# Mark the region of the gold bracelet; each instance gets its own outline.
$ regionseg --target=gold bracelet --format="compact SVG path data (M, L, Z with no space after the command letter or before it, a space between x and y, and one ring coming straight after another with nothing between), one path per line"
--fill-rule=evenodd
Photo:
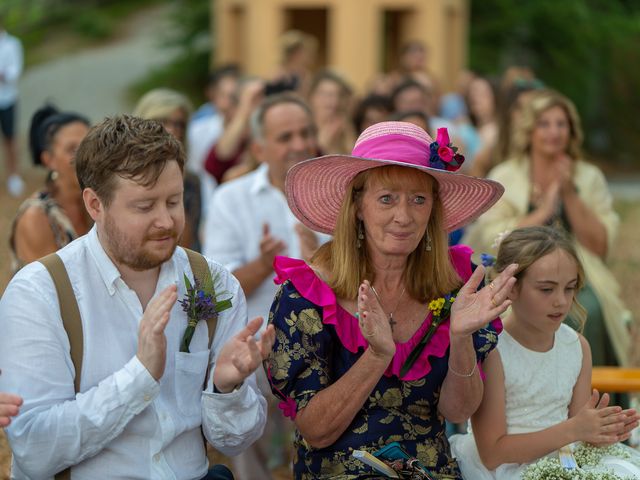
M473 367L470 373L468 374L464 374L457 372L448 364L448 369L455 375L459 377L468 378L474 375L475 372L477 367L477 362L475 362Z

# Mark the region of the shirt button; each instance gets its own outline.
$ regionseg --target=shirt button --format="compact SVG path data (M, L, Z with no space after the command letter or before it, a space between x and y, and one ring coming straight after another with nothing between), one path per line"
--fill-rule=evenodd
M156 462L156 463L160 461L160 454L155 454L153 457L154 462Z
M149 402L151 399L151 395L147 394L145 394L143 398L145 402Z

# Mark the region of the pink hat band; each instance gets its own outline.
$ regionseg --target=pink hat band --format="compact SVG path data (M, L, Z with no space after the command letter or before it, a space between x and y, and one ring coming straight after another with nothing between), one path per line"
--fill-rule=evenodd
M370 138L356 144L352 152L355 157L395 161L423 167L429 167L429 145L422 141L412 137L402 134L387 134L389 135Z

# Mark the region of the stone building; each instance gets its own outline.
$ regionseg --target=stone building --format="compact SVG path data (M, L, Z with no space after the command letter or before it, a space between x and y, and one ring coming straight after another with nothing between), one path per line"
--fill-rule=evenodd
M343 74L359 90L363 89L376 73L395 69L399 47L410 40L420 41L429 48L428 69L436 74L445 90L453 86L458 72L466 66L469 13L469 0L212 0L215 63L238 62L248 74L270 77L279 61L278 40L282 33L290 29L296 29L313 35L318 41L317 67L330 67Z

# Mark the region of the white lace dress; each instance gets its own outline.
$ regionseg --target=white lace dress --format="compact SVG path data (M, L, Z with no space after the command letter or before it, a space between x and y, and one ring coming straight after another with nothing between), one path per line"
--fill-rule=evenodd
M554 346L548 352L536 352L523 347L505 330L500 335L497 348L501 356L505 379L505 409L507 430L508 434L528 433L541 430L566 420L574 386L581 370L582 358L582 351L579 339L574 330L562 323L555 335ZM468 480L517 480L527 465L511 464L503 464L493 471L487 470L481 462L472 433L461 435L455 435L450 438L452 452L459 464L464 478Z

